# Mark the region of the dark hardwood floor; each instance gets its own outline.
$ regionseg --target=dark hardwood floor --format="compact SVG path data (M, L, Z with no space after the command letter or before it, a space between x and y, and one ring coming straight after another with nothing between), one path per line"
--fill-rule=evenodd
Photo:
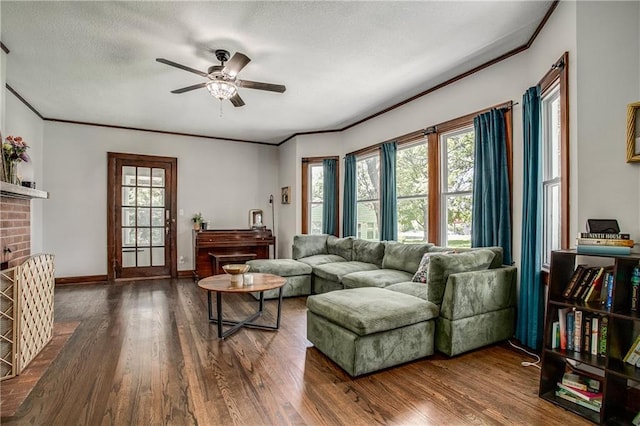
M270 425L293 424L326 425L371 425L375 424L442 425L516 424L520 425L589 424L579 417L537 398L538 369L521 367L520 362L530 358L502 344L490 347L450 359L439 355L362 377L353 379L314 348L306 339L305 298L284 299L282 327L278 332L243 330L223 341L217 340L216 327L206 321L206 293L188 279L58 287L55 296L55 319L60 322L79 321L79 326L13 418L2 418L2 424L93 425L219 425ZM225 295L226 313L241 316L255 309L256 302L247 295ZM276 302L268 302L264 320L273 321Z

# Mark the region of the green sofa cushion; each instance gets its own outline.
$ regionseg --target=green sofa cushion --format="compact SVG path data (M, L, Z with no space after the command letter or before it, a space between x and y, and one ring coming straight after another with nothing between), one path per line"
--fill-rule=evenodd
M496 255L490 264L489 269L493 269L501 267L503 263L503 251L502 247L494 246L490 247L474 248L459 248L436 246L434 246L429 249L429 252L443 252L454 251L458 253L464 253L481 249L491 250Z
M385 269L393 269L407 272L412 274L415 273L424 254L434 245L429 243L425 244L406 244L394 242L387 242L381 267Z
M337 255L348 261L354 260L352 258L353 241L354 241L353 237L338 238L330 234L327 239L327 252L332 255Z
M313 267L314 266L330 263L341 262L345 262L346 260L340 256L332 254L320 254L301 258L297 261L305 263Z
M448 254L435 254L430 256L427 287L427 296L429 301L437 304L441 304L449 275L460 272L466 272L484 270L490 266L496 254L492 250L484 249L477 249L466 253Z
M375 266L381 267L385 249L385 244L384 242L355 239L353 243L353 255L352 260L377 265Z
M293 259L298 259L303 257L307 257L319 254L327 254L327 234L317 235L311 235L303 234L301 235L295 235L293 240L292 255Z
M245 262L250 266L250 272L268 273L285 277L304 275L310 275L312 272L312 267L305 263L290 259L257 259Z
M340 283L345 275L355 272L379 269L375 264L353 261L349 262L341 262L331 263L315 266L313 268L313 274L324 279L338 283Z
M361 336L398 328L428 320L437 317L438 309L434 304L419 298L396 292L374 287L349 289L310 296L307 299L307 306L310 311Z
M349 273L342 278L342 283L345 288L372 287L386 287L386 286L411 279L411 274L403 271L391 269L375 269L377 270L364 271Z
M402 293L418 297L422 299L427 300L427 288L424 284L410 281L406 281L390 285L384 288L385 289Z

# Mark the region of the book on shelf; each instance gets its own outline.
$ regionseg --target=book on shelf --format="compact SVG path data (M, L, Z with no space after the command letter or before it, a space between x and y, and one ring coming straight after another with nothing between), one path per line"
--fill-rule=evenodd
M591 338L592 330L591 323L592 319L590 314L585 314L583 317L583 326L582 331L583 335L582 344L582 352L591 353Z
M575 247L578 254L585 254L608 255L629 255L631 252L631 247L618 246L592 245L585 245L579 244Z
M560 331L560 350L567 350L567 315L570 309L571 308L562 308L558 310L558 319Z
M578 373L570 368L565 372L561 381L562 384L578 390L587 391L594 393L600 392L601 388L601 381Z
M619 239L626 240L630 239L630 234L626 233L597 233L583 232L579 234L578 238L597 239Z
M639 426L640 424L640 410L634 417L632 421L632 424L635 426Z
M613 267L598 267L597 272L583 298L583 301L588 302L593 302L601 300L602 288L607 273L611 274L613 270Z
M599 330L598 351L598 355L601 356L606 357L607 353L608 326L608 317L602 316L600 319Z
M556 321L552 323L552 331L551 348L554 349L558 349L560 346L560 330L559 321Z
M613 273L611 274L610 274L608 278L606 290L607 290L606 298L602 299L605 309L609 310L612 308L613 304L613 297L614 281L614 277Z
M607 238L603 239L595 238L576 238L576 244L581 245L609 246L615 246L634 247L634 240L628 239L615 239Z
M574 334L573 332L574 340L574 351L580 352L582 349L583 327L583 312L577 309L574 313Z
M587 390L582 390L574 388L570 386L565 385L561 383L557 383L559 389L562 389L570 393L575 396L584 400L593 402L597 404L601 404L602 400L603 394L602 392L591 392Z
M638 335L635 340L631 345L624 358L623 357L623 361L632 365L637 365L640 360L640 335Z
M631 303L630 310L634 312L640 311L640 266L635 266L632 273L631 282Z
M575 338L574 340L575 315L575 311L569 311L566 316L567 332L567 345L566 349L570 351L575 351L574 346Z
M588 401L583 400L562 389L557 389L554 394L558 397L571 402L599 413L601 409L601 405L598 405Z
M595 314L591 319L591 325L592 329L591 336L591 354L597 356L599 347L599 317Z
M588 270L587 265L579 264L574 271L567 285L563 291L562 296L565 298L570 298L576 288L577 285L586 271Z

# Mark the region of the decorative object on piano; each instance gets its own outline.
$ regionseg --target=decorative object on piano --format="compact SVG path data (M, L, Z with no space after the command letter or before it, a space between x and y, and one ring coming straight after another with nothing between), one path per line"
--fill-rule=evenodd
M191 220L193 224L193 229L197 231L199 231L203 222L203 217L201 213L202 212L197 212L192 216Z
M231 275L231 285L239 287L243 285L243 279L244 273L248 272L250 266L245 264L228 264L221 267L227 274Z
M0 173L0 180L13 184L20 185L17 175L17 167L20 162L28 162L30 159L26 152L29 147L23 140L22 137L7 136L2 144L1 157L2 173ZM0 141L2 138L0 135Z
M249 228L252 229L263 229L267 227L263 224L263 211L260 209L251 209L249 212Z
M290 204L291 200L290 199L290 187L288 186L281 188L281 203L284 204Z

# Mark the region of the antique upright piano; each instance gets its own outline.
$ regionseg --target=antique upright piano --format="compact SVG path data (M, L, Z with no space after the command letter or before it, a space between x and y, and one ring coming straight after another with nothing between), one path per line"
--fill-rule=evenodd
M247 229L243 230L207 230L193 231L193 245L195 266L193 279L198 280L212 275L223 274L222 266L231 263L244 263L248 260L255 259L270 259L270 250L272 246L275 255L275 237L270 229Z

